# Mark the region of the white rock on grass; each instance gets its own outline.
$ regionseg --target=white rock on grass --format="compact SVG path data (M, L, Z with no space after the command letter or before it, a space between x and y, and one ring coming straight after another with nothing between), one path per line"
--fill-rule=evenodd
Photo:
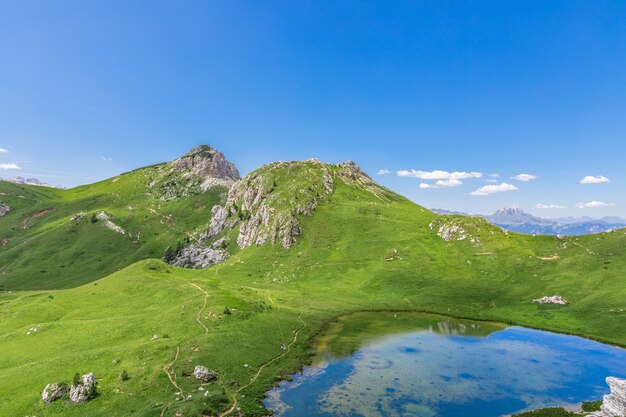
M537 299L535 299L532 301L541 304L551 304L566 305L569 303L565 299L558 295L553 295L555 296L545 296L541 298Z
M72 385L70 389L70 401L77 403L83 403L95 397L95 389L97 385L96 379L93 373L89 373L82 376L82 381L76 385Z
M66 383L60 382L53 384L47 384L42 393L42 400L46 403L50 403L62 397L66 393L68 392L69 388Z
M194 376L199 380L203 382L209 382L213 380L217 377L216 373L212 371L206 367L201 365L197 365L194 370Z

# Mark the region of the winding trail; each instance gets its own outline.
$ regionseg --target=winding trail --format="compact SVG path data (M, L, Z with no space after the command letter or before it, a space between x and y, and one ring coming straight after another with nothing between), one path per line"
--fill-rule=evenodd
M164 366L163 369L171 383L177 390L178 393L179 391L181 395L184 399L183 391L178 385L176 381L176 375L172 368L174 364L177 360L181 349L177 346L175 356L172 362ZM161 411L160 417L163 417L166 410L170 407L171 403L170 401Z
M292 341L287 345L287 349L283 352L260 365L256 373L254 374L249 383L239 388L235 393L238 393L245 389L254 383L260 375L263 370L270 364L284 357L290 352L292 345L296 343L299 334L303 329L307 327L307 324L301 319L302 313L298 314L298 318L303 324L302 326L293 332ZM225 417L231 414L236 408L238 404L237 398L233 396L234 401L232 405L229 409L218 415L218 417Z
M199 290L204 293L204 299L202 307L201 307L196 316L196 321L203 327L205 334L208 334L209 330L207 326L202 322L201 317L203 312L206 307L207 302L209 295L209 293L198 285L194 283L190 284Z
M160 217L163 224L168 224L174 229L179 232L183 233L191 239L197 243L199 243L199 241L191 232L184 230L177 226L176 222L171 216L162 214L150 207L143 207L158 217Z
M586 250L587 253L591 255L597 255L599 254L591 250L586 247L575 241L572 241L572 244L581 248L585 250Z

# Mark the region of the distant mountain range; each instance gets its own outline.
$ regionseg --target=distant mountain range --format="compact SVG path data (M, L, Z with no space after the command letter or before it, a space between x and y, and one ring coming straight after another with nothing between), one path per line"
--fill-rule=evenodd
M529 214L518 208L503 208L490 215L474 215L460 212L438 209L432 209L435 213L446 215L456 214L480 217L487 219L490 223L515 232L529 234L568 235L579 235L605 232L626 227L626 220L618 217L605 217L598 219L587 217L542 218Z
M65 187L52 185L44 182L36 178L28 178L17 176L19 177L15 177L7 179L0 179L0 180L14 183L19 184L28 185L32 185L46 187L57 188L61 189Z

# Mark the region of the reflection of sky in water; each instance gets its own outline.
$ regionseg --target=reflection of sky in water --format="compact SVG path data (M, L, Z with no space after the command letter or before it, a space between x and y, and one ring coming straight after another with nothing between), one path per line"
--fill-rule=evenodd
M491 334L485 338L450 335L445 336L429 331L399 334L394 337L386 337L361 349L349 358L334 360L305 370L304 374L270 392L266 405L281 417L331 416L448 417L454 416L481 417L499 416L529 408L579 403L584 400L598 399L609 390L603 379L610 375L626 377L626 351L579 338L514 327Z

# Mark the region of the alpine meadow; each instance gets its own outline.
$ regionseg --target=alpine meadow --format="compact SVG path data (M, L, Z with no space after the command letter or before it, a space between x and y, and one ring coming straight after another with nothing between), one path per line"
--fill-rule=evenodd
M202 145L171 162L142 168L99 182L66 190L0 182L0 201L9 208L0 220L0 402L1 416L261 416L269 413L262 402L271 386L286 379L309 363L315 352L312 344L337 318L356 312L429 312L466 320L495 322L580 336L620 347L626 346L625 304L626 230L617 230L593 235L569 236L526 235L509 232L480 218L457 215L438 215L377 184L353 162L329 164L316 160L268 163L240 179L237 169L218 150ZM44 403L41 396L46 384L71 381L73 375L94 373L98 394L79 404L64 398ZM568 302L563 304L532 301L557 294ZM198 377L198 364L210 369L209 377Z

